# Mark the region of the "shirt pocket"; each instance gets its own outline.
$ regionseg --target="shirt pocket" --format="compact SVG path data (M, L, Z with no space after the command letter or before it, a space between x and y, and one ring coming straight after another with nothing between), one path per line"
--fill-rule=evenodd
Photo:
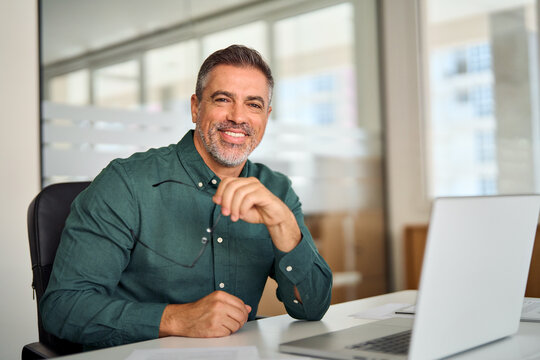
M140 288L140 292L145 294L154 301L185 303L197 300L212 291L212 271L211 248L209 244L205 245L193 237L179 243L178 238L172 239L163 238L159 241L151 243L147 240L144 244L150 245L145 247L139 240L132 253L132 261L126 272L135 284ZM192 267L189 267L203 249L204 251Z

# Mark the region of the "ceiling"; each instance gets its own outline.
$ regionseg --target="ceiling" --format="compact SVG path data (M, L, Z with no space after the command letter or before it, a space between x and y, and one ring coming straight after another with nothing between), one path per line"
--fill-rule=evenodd
M450 21L454 19L478 15L487 13L500 11L511 8L515 8L530 4L534 4L536 0L450 0L426 0L422 3L427 4L427 12L429 20L431 23Z
M74 57L109 46L190 21L190 20L213 14L217 14L231 8L254 2L254 0L93 0L41 0L41 18L42 62L46 65Z
M209 15L218 14L232 8L255 2L273 1L271 0L41 0L41 16L42 61L44 65L48 65L151 33ZM534 0L423 0L421 4L426 4L429 22L442 22L462 17L499 10L520 5L534 3Z

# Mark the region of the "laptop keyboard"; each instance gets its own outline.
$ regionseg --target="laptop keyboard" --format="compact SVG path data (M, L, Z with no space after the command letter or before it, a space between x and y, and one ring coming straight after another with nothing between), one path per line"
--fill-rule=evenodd
M407 354L409 349L410 339L412 331L408 330L406 331L397 333L387 336L352 345L347 347L351 349L380 352L391 354Z

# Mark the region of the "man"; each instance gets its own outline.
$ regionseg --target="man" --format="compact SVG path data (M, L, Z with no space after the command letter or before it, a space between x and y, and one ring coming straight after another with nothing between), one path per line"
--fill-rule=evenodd
M129 158L113 160L74 202L57 253L49 285L40 305L45 329L59 337L93 348L106 347L164 336L213 337L226 336L239 330L245 322L255 318L259 301L268 275L278 282L277 295L292 317L318 321L329 307L332 281L329 267L318 253L303 219L300 203L287 177L246 159L262 139L270 112L273 79L268 66L256 51L242 46L233 45L209 56L202 65L197 79L196 92L191 99L191 109L195 130L188 132L178 144L133 155Z

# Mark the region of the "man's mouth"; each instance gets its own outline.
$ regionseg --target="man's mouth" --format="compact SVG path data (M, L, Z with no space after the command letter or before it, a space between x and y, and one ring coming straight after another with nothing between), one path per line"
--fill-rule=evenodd
M237 132L229 131L225 130L224 133L230 136L239 138L241 137L245 137L246 135L246 134L241 132Z

